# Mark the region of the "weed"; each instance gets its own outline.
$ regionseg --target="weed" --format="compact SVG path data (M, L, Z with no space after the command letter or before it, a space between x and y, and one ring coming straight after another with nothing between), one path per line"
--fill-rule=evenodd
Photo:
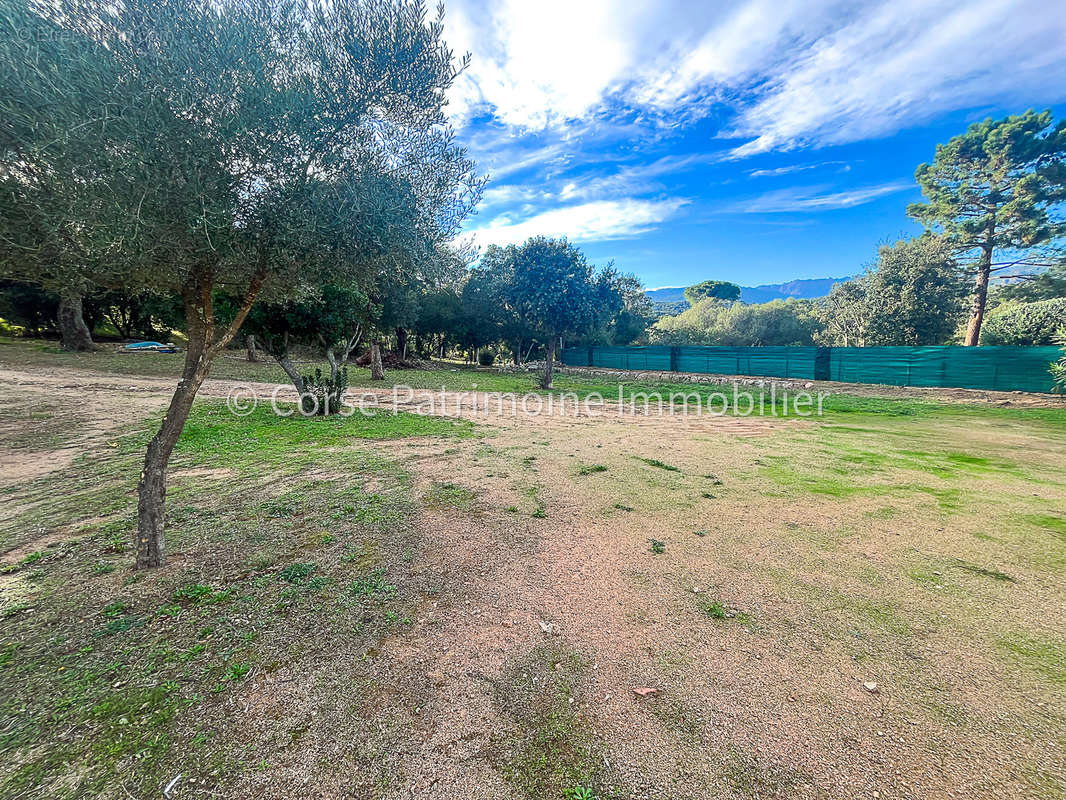
M614 508L621 511L630 512L634 511L634 508L628 505L619 502L614 504Z
M655 554L661 554L665 553L666 547L666 542L661 540L655 539L650 539L651 547L651 552Z
M695 535L699 537L705 537L708 533L708 531L704 529L699 529L695 531Z
M102 609L104 615L112 618L120 616L123 613L130 607L130 604L124 601L114 601Z
M300 585L304 583L306 579L316 571L317 567L315 563L294 563L282 569L278 574L277 579L295 585Z
M108 622L100 632L100 635L107 636L113 635L125 632L143 625L143 621L136 617L121 617L123 618L113 619Z
M0 574L12 574L28 566L38 562L46 558L47 554L41 551L37 551L27 555L15 564L6 566L0 569Z
M593 464L580 467L577 474L583 476L607 471L608 469L605 465L599 464Z
M712 618L718 620L725 620L727 617L727 610L721 602L716 600L708 599L701 600L700 605L701 611Z
M956 560L951 566L971 573L996 580L1005 582L1016 583L1016 580L1011 576L1001 571L984 568L965 562Z
M228 668L223 677L223 681L234 682L239 682L251 671L251 665L246 663L234 663Z
M213 586L201 584L186 584L178 589L173 593L171 598L175 603L182 604L194 604L209 597L214 594Z
M658 468L667 471L681 473L681 468L663 462L657 459L634 456L635 459L650 466Z
M397 587L387 581L385 568L378 568L366 576L356 579L349 584L348 592L358 597L380 600L388 599L395 595Z

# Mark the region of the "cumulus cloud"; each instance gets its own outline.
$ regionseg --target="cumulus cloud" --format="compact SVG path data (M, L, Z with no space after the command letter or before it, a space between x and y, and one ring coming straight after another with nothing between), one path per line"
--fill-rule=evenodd
M846 143L889 134L948 112L1009 99L1037 105L1066 99L1066 14L1047 0L897 0L718 0L714 2L573 0L459 0L448 5L447 41L459 51L470 50L475 58L452 92L452 111L460 121L484 114L516 130L541 130L590 119L609 120L621 110L674 124L722 111L724 135L746 140L731 150L734 158L802 146Z
M468 230L479 244L518 244L535 235L564 236L575 242L612 240L634 236L651 231L660 223L673 216L686 202L682 199L649 200L629 198L585 203L556 208L522 218L512 215L501 215L483 225Z

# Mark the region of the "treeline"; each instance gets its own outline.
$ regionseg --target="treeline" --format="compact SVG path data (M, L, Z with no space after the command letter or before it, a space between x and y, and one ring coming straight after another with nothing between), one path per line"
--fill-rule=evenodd
M786 345L819 343L856 346L905 345L1051 344L1066 334L1066 271L1062 245L1066 232L1066 121L1055 122L1050 111L1028 113L975 123L966 132L937 147L933 161L919 166L914 174L926 201L908 206L907 213L927 228L921 237L881 248L876 263L858 278L835 285L827 298L817 301L790 300L747 306L734 303L740 288L722 289L721 282L707 281L685 290L691 308L657 321L649 333L652 342L739 345Z
M649 331L652 344L694 344L736 346L807 345L859 346L910 346L963 344L972 300L965 269L960 267L944 239L929 235L881 248L877 262L859 277L834 285L828 297L815 300L789 299L749 305L713 297L698 298L685 312L657 320ZM988 294L980 341L983 345L1050 345L1058 343L1066 323L1066 261L1028 278L992 288Z
M533 356L540 358L562 336L567 344L629 344L642 338L654 314L641 282L632 275L621 274L610 265L598 269L589 264L579 248L567 242L537 237L520 246L488 247L475 267L454 252L450 265L442 262L431 280L415 274L381 274L371 285L328 283L283 300L261 300L248 312L231 346L248 343L279 361L299 389L304 389L291 355L297 350L326 359L336 373L358 353L366 354L377 346L390 351L396 360L462 355L487 365L504 356L519 365ZM82 319L93 337L164 339L185 334L181 297L177 293L90 291L81 298ZM8 323L7 331L36 337L61 335L60 295L31 283L0 280L0 317ZM217 318L224 322L233 318L240 299L219 289L212 298ZM558 309L546 298L558 295Z

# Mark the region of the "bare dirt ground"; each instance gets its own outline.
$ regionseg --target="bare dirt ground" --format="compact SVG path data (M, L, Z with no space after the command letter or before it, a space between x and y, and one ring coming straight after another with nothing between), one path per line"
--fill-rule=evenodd
M414 581L446 587L421 599L410 626L387 637L373 654L375 720L396 726L378 760L382 775L350 774L350 753L368 745L337 736L338 692L350 660L367 658L340 646L312 675L283 669L253 674L240 697L242 725L233 740L270 763L235 780L224 797L536 798L546 784L538 772L583 755L600 798L929 798L1066 796L1066 714L1064 541L1053 520L1066 518L1066 470L1061 433L983 418L820 420L749 418L659 418L642 414L495 414L486 395L446 396L449 412L491 428L491 436L455 442L415 438L374 444L412 472L416 492L427 498L436 486L459 487L470 494L469 504L423 503L417 522L423 544L410 567ZM76 453L110 447L115 430L165 408L173 379L2 369L0 402L16 410L0 431L0 486L14 485L69 466ZM20 446L36 399L46 414L35 448ZM201 396L221 399L246 382L209 380ZM1056 401L1010 395L983 402L1049 406ZM8 564L42 542L23 541L3 559ZM939 392L933 397L970 403L972 395ZM181 797L205 796L187 777ZM549 694L547 715L527 716ZM930 396L895 389L892 396ZM286 733L300 719L300 737Z

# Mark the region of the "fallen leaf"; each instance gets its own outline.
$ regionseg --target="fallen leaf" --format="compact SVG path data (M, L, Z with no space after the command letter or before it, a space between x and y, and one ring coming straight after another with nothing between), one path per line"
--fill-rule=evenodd
M656 696L660 694L660 689L649 687L638 687L633 689L634 693L643 698L646 698L650 696Z

